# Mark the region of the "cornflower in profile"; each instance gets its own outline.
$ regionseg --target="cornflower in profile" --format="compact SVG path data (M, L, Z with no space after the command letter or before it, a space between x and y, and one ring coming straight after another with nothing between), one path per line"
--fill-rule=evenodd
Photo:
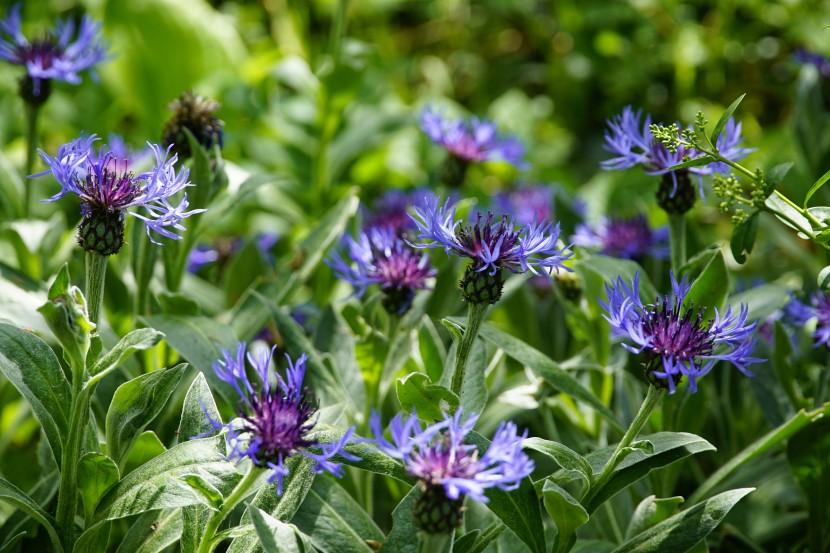
M68 193L76 194L80 199L83 218L79 227L78 242L85 250L107 256L117 253L123 244L125 212L144 221L148 237L158 245L150 231L171 239L181 239L173 230L186 230L180 223L187 217L204 209L186 211L189 205L186 192L177 206L170 204L171 198L188 186L189 171L185 169L177 173L175 169L176 155L168 159L168 152L153 144L147 143L155 156L155 164L150 170L136 175L130 171L128 162L117 158L106 145L96 152L92 145L99 139L94 135L82 136L60 147L53 158L40 149L40 157L51 169L31 176L38 177L51 173L61 186L61 191L45 201L56 201ZM127 210L132 207L143 208L144 214Z
M823 345L830 348L830 296L825 292L816 292L811 297L808 304L793 298L784 306L784 319L797 327L804 327L811 319L816 319L816 326L813 334L814 342L813 346L816 347Z
M327 264L333 268L337 277L351 284L355 289L355 294L359 297L363 295L369 286L379 284L384 295L383 304L388 312L400 315L406 312L410 307L416 290L427 288L427 280L435 276L436 272L429 262L428 256L414 250L391 228L371 227L362 231L356 240L348 236L343 241L348 258L344 259L340 252L335 251Z
M574 245L589 249L597 250L606 255L623 259L641 259L648 256L659 258L667 258L669 254L668 237L668 229L664 227L652 230L645 215L641 214L630 218L610 218L602 217L595 226L584 224L578 225L572 238Z
M518 488L522 480L531 474L534 468L533 462L522 449L522 440L527 437L527 431L519 436L516 425L511 421L501 422L488 449L482 455L475 445L465 443L479 416L472 414L462 423L462 409L452 415L445 415L444 419L422 429L415 411L406 419L399 413L389 423L391 442L384 437L380 416L374 412L369 422L377 448L388 456L402 461L408 473L419 480L421 495L414 507L415 522L419 529L429 534L449 533L461 524L464 497L487 503L486 490L496 488L507 491Z
M100 37L100 25L85 15L81 20L76 32L76 25L74 21L58 20L52 30L41 39L30 42L22 32L21 3L13 6L5 18L0 21L0 59L25 67L26 73L21 81L21 94L28 103L39 106L49 97L51 80L58 80L77 85L81 82L80 73L86 70L92 71L96 64L106 59L108 47Z
M295 363L287 354L288 366L284 377L275 372L275 385L272 380L270 368L274 349L265 349L257 356L247 351L247 344L239 342L235 354L223 348L223 358L213 364L213 370L220 379L233 387L240 397L236 418L225 425L208 417L214 429L227 429L231 450L228 457L233 460L250 459L254 465L271 471L268 481L276 484L277 495L282 495L284 478L290 474L285 462L298 453L316 462L311 468L316 475L326 472L338 477L343 475L342 464L331 459L337 455L347 460L359 460L355 456L343 450L354 433L354 427L347 430L339 441L328 444L320 444L314 437L315 417L318 408L311 390L303 385L307 357L304 353ZM256 374L256 380L250 379L246 369L246 358ZM316 448L320 453L311 452L309 448Z
M748 307L742 304L738 313L733 313L731 305L723 315L715 308L713 320L704 320L705 306L683 306L691 286L684 278L678 283L672 272L672 294L658 297L654 304L642 304L639 291L639 273L636 273L630 285L619 278L613 286L606 285L608 300L599 304L608 312L606 316L615 334L630 339L635 345L623 344L630 352L644 355L644 365L647 378L656 387L667 387L671 395L684 377L688 378L690 393L697 391L697 379L707 374L718 360L729 361L747 376L755 376L745 367L762 360L750 356L755 348L757 339L751 335L758 322L747 324Z

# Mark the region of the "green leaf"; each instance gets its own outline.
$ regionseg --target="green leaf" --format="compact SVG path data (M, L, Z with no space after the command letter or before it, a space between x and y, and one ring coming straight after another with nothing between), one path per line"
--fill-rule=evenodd
M90 452L83 455L78 462L77 473L77 481L84 507L86 521L91 521L99 501L108 490L120 480L120 473L117 465L111 458L103 454L95 452Z
M221 491L199 474L185 474L179 477L179 478L186 483L197 493L204 497L208 504L212 507L217 510L222 506L224 499Z
M396 384L397 397L403 411L410 412L415 409L419 417L424 420L436 420L444 418L444 414L454 412L459 407L459 399L454 393L442 386L433 384L428 376L422 373L413 373L407 376L397 379Z
M296 527L276 519L251 504L248 508L248 512L252 521L261 545L265 553L301 553L314 551L313 545L307 537L298 531Z
M179 540L182 530L182 518L180 509L169 509L144 513L133 524L119 545L116 553L160 553Z
M26 512L35 520L46 529L51 539L56 551L62 552L63 549L59 535L57 531L57 524L54 518L44 510L27 495L15 486L6 480L0 477L0 501L5 501Z
M453 543L453 553L482 553L505 532L506 527L500 520L496 520L483 531L478 529L472 530Z
M809 551L820 551L830 543L830 505L827 500L826 490L830 489L830 467L827 462L830 457L830 419L822 418L794 433L787 442L787 458L793 475L807 497L809 509Z
M28 534L24 531L10 537L6 539L2 546L0 546L0 553L10 553L14 548L17 542L22 538Z
M667 519L676 513L679 506L684 501L682 497L675 497L658 499L655 495L651 495L642 500L636 508L632 516L624 538L630 539L661 522Z
M181 419L178 431L179 441L187 440L196 436L205 437L220 432L214 428L209 418L221 423L221 417L209 386L203 374L199 373L192 383L184 399Z
M734 306L742 304L746 304L748 308L748 320L758 319L764 320L786 304L789 300L790 294L790 289L783 285L775 283L771 283L750 288L729 298L729 303Z
M799 238L808 239L812 237L814 233L809 220L800 212L795 208L780 198L775 194L771 194L765 201L765 206L780 220L786 225L798 231Z
M593 474L593 469L584 457L583 457L569 448L559 443L542 439L540 438L533 437L523 440L523 447L537 451L546 455L554 460L563 469L575 475L583 481L583 487L590 485Z
M143 328L130 332L122 338L119 341L115 346L89 369L89 373L92 378L84 385L88 387L93 383L98 381L105 375L116 368L128 357L134 352L148 349L156 345L165 335L151 328Z
M718 249L714 253L699 275L694 280L689 291L684 300L684 306L687 310L693 306L700 309L705 307L704 320L713 318L715 309L721 309L725 302L729 287L729 277L722 251Z
M57 493L60 481L60 477L56 469L44 473L36 485L27 492L28 497L46 511ZM36 523L25 510L19 509L9 515L0 526L0 536L14 536L21 532L25 533L34 532ZM41 440L38 447L49 450L45 440ZM9 539L0 538L0 543L7 545ZM51 456L51 450L46 454Z
M555 524L558 531L554 541L552 553L567 553L576 542L576 530L588 521L589 516L581 504L566 491L549 480L546 480L543 487L543 500L545 507Z
M817 284L819 288L823 291L830 290L830 265L824 267L819 273L817 279Z
M61 462L64 438L69 432L69 415L68 410L71 403L71 395L70 386L53 351L40 338L13 325L0 322L0 371L15 387L31 406L34 415L41 424L57 463Z
M830 170L829 170L813 184L807 193L805 197L803 205L806 211L809 201L812 197L830 178Z
M721 116L712 131L710 138L711 144L715 146L717 145L717 141L723 129L732 115L747 94L745 92L735 100L726 110Z
M331 305L323 310L322 316L318 322L313 338L313 347L318 351L328 353L333 371L339 375L343 383L345 392L352 398L357 405L363 405L366 400L366 385L356 358L354 338L348 327L342 319L334 310Z
M659 553L667 551L674 553L683 553L688 551L715 529L720 522L738 501L755 488L744 488L725 492L677 514L630 539L615 549L615 553Z
M291 521L299 529L310 538L315 548L324 553L367 553L373 551L366 540L383 541L384 535L372 519L357 503L333 478L317 478L300 508L295 514Z
M509 356L527 366L535 373L556 389L590 405L606 418L615 428L623 430L623 427L610 410L599 398L586 388L568 372L561 368L558 364L538 350L485 322L481 327L479 335L486 340L502 350Z
M145 463L167 451L167 449L161 442L157 435L152 431L145 431L140 435L131 448L123 464L122 476L128 474Z
M161 412L170 396L176 388L183 375L187 365L183 363L170 369L156 371L142 375L119 386L114 395L106 416L106 438L109 455L122 467L126 456L135 441L153 419Z
M734 228L730 242L730 249L733 256L738 263L742 264L746 262L746 255L743 253L751 254L756 238L760 211L754 211L749 217Z
M421 497L419 486L415 485L395 508L392 513L392 528L381 547L378 553L418 553L418 546L419 540L418 531L415 526L413 510L415 501Z
M640 441L648 441L653 449L651 453L645 450L633 451L623 459L616 468L610 480L585 507L589 513L593 513L601 504L646 475L653 470L667 466L691 455L706 451L712 451L716 448L703 438L689 433L669 432L661 432L650 435L643 436ZM586 459L592 467L595 474L599 474L614 451L614 446L610 446L588 454Z
M200 475L224 493L228 492L242 477L217 449L217 439L211 439L191 440L178 445L142 465L130 473L106 493L99 504L96 515L96 520L111 520L143 513L147 511L185 506L205 502L178 479L181 475L191 473Z

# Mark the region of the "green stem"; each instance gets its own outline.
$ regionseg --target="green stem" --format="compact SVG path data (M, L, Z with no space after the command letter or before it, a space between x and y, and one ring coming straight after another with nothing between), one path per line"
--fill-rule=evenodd
M69 430L64 447L61 460L61 476L56 517L63 536L65 551L72 551L75 543L75 517L77 508L78 488L76 483L77 471L77 463L81 453L84 431L87 423L89 410L89 395L82 392L83 383L82 370L74 373Z
M637 414L597 478L593 480L588 492L581 503L591 512L590 504L596 496L609 482L619 462L620 453L626 448L630 446L647 422L651 414L660 402L665 394L665 389L660 388L650 385L646 396Z
M37 144L37 125L40 108L25 101L27 122L26 133L27 145L24 181L25 185L24 197L23 214L24 218L28 218L30 212L33 192L33 188L30 183L25 183L25 179L34 172Z
M441 553L448 550L448 546L451 542L450 541L451 533L434 534L430 534L423 532L419 532L420 539L418 553Z
M462 338L457 350L455 366L452 379L451 390L460 397L468 358L478 334L481 325L484 320L488 304L484 303L474 303L470 302L468 310L467 325L462 336Z
M676 277L679 277L680 269L686 264L686 220L684 214L670 213L669 218L670 250L671 252L671 267Z
M103 300L104 287L104 283L107 265L107 257L94 252L87 251L85 259L86 263L86 295L88 310L91 322L98 325L99 323Z
M198 553L210 553L216 545L214 542L216 531L222 522L227 516L243 499L249 495L250 489L260 476L264 469L252 465L249 470L224 502L219 510L212 513L211 517L208 521L198 548Z

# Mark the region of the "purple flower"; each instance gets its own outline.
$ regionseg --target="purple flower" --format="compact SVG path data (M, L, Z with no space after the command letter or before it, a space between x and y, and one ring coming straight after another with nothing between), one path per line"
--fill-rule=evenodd
M639 259L649 256L663 259L667 258L670 252L668 244L668 229L664 227L652 230L644 214L626 219L608 218L602 217L597 225L593 226L582 224L578 226L572 239L574 245L590 249L598 250L605 255L626 259Z
M418 189L408 192L397 189L392 189L387 191L377 200L373 204L373 209L366 212L366 219L365 228L392 228L397 235L402 235L406 232L414 229L414 224L409 214L408 207L419 204L426 194L425 189Z
M784 306L784 319L797 327L803 327L809 321L814 318L816 319L816 327L814 333L814 347L818 347L822 344L830 348L830 295L824 292L816 292L810 299L809 305L804 303L794 298L793 298Z
M507 491L517 489L522 480L532 473L534 466L533 461L522 451L522 440L528 435L526 430L523 435L518 435L516 426L512 421L501 422L488 449L482 456L475 445L465 443L467 435L471 432L478 418L474 413L462 423L462 410L458 409L454 416L446 415L443 420L422 429L415 412L406 421L400 413L392 419L389 426L392 442L384 437L379 414L374 413L369 421L378 449L393 458L401 460L409 474L419 479L423 490L441 488L447 499L455 501L467 496L481 502L488 502L485 491L494 487Z
M115 133L110 133L107 138L107 144L114 158L120 160L125 160L130 167L137 166L141 166L152 154L152 150L147 146L139 150L136 150L126 143L123 137Z
M811 65L815 67L823 78L830 78L830 60L823 55L803 49L797 49L793 54L793 58L799 63L803 65Z
M346 236L343 241L348 258L348 262L339 252L334 252L327 264L333 268L337 277L351 284L355 289L355 294L359 297L363 295L368 287L375 284L380 285L385 295L384 306L393 313L402 314L408 310L416 290L427 288L426 280L435 276L436 272L429 263L428 257L414 250L390 228L371 227L361 232L356 240Z
M683 162L686 156L693 159L704 156L701 152L680 147L675 153L669 152L662 143L654 140L650 130L651 116L647 114L644 122L641 126L642 109L635 112L628 105L621 114L608 121L608 129L605 134L605 149L616 156L600 163L601 167L606 170L625 170L640 164L649 175L662 175L670 172L670 168ZM745 158L753 149L742 147L741 124L730 118L719 137L716 146L721 155L731 160L735 161ZM688 172L696 174L700 177L699 186L701 197L703 197L702 176L707 175L728 173L731 167L719 161L704 166L687 168Z
M564 267L563 262L572 256L572 252L567 252L565 247L558 248L559 226L543 221L529 224L515 231L513 223L504 214L498 222L493 222L493 214L489 212L485 219L479 212L475 224L463 226L461 220L456 220L455 207L448 200L441 207L436 196L426 198L423 207L415 207L413 218L418 228L420 238L423 242L413 245L420 248L444 248L446 252L473 259L471 267L476 272L488 271L491 276L503 268L515 273L531 272L538 275L537 269L547 269L548 274L555 269L571 270Z
M526 149L517 138L512 136L502 137L498 135L494 123L474 117L467 121L460 119L453 120L445 119L441 113L433 111L431 107L427 107L421 112L420 126L424 133L435 143L441 146L454 156L469 162L503 161L522 169L529 166L523 159Z
M339 442L328 444L317 443L313 434L317 405L309 388L303 386L307 357L304 353L295 363L287 354L288 366L284 378L274 371L275 380L270 377L270 367L274 349L264 350L257 356L247 351L245 342L239 342L235 354L223 348L223 358L213 364L213 370L219 378L233 387L240 397L237 413L238 418L226 424L209 419L215 429L227 428L231 451L228 457L234 460L248 458L257 466L270 469L272 473L268 481L277 483L277 494L282 495L283 479L290 473L284 461L298 453L316 462L311 469L317 474L328 472L339 478L343 473L342 464L331 460L337 455L348 460L360 460L343 449L354 433L354 427L347 430ZM246 369L246 357L257 376L256 382L251 380ZM312 452L308 448L319 449L319 453Z
M498 193L493 200L497 209L503 213L512 213L517 223L521 225L529 225L544 220L551 220L553 216L552 209L554 197L554 189L549 186L532 186L526 185L513 190Z
M676 384L684 377L688 377L690 393L697 390L697 379L708 373L717 360L729 361L747 376L754 376L745 366L762 361L751 356L757 341L752 335L758 321L746 325L748 309L743 303L736 315L730 306L723 316L716 308L714 318L708 322L704 320L705 307L683 305L691 286L684 278L679 284L672 272L672 294L656 298L655 304L642 304L639 293L639 273L636 273L630 286L619 277L613 287L606 284L608 303L600 301L615 334L630 339L635 345L622 344L631 352L645 355L647 376L653 384L657 384L655 378L664 381L671 394L675 392Z
M171 198L188 186L189 171L185 169L177 173L175 167L177 156L168 159L166 152L156 145L148 143L155 156L155 165L149 171L136 175L129 171L128 162L117 158L108 147L104 146L96 153L92 144L99 139L94 135L82 136L58 148L57 156L53 157L40 150L40 157L51 169L31 176L37 177L52 173L61 186L61 191L46 201L56 201L69 192L76 194L81 200L82 214L86 220L98 217L110 218L115 216L122 221L125 212L144 221L149 239L158 244L151 234L151 230L163 236L174 239L181 238L170 229L185 230L180 221L191 215L205 210L186 211L189 205L186 192L179 204L175 206L170 203ZM144 214L127 210L132 207L144 208Z
M0 21L0 57L11 63L25 67L28 77L32 82L32 93L36 97L41 95L41 81L53 79L79 84L81 80L79 73L85 70L92 70L94 65L106 59L108 46L100 39L100 24L93 22L87 15L82 18L76 34L76 22L58 20L53 29L40 40L29 42L22 32L21 5L16 3L5 18Z

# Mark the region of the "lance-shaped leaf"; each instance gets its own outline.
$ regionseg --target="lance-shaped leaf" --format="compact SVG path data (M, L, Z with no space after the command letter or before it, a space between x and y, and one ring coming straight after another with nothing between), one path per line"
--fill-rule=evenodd
M9 503L28 513L31 517L44 527L48 533L56 550L61 553L63 550L59 535L57 531L57 524L54 518L44 510L26 494L8 481L0 477L0 501L4 501Z
M165 335L151 328L143 328L129 332L106 354L89 369L90 381L84 385L88 386L99 380L105 375L116 368L130 355L136 351L149 349L158 343Z

